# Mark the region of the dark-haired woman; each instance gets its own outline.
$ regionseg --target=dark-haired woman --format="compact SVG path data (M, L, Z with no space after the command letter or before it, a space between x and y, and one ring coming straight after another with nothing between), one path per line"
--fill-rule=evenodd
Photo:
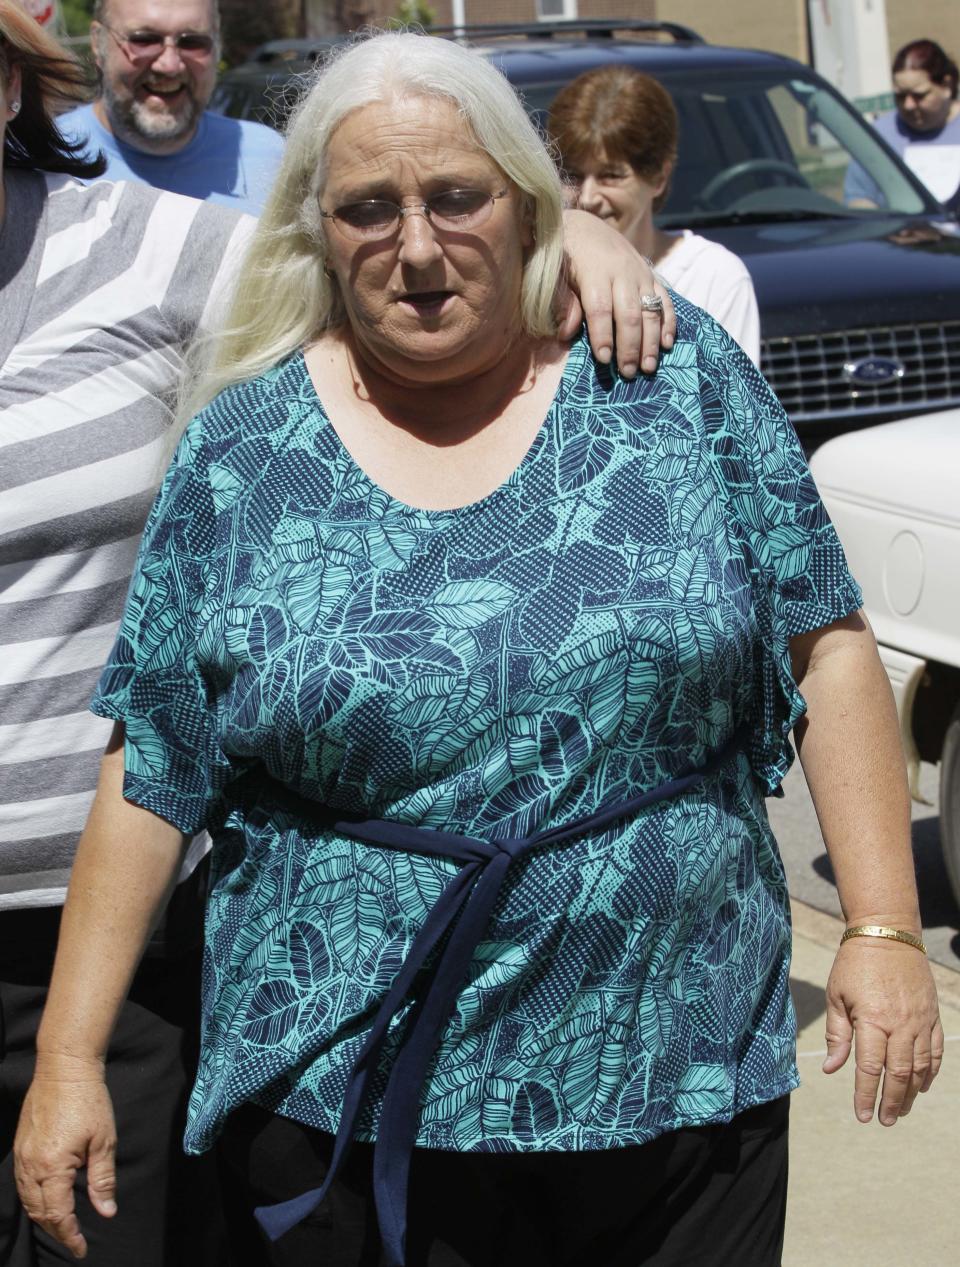
M111 726L85 711L118 625L143 523L162 471L171 406L189 343L213 313L254 223L223 209L137 184L99 182L87 187L72 178L96 175L103 168L66 143L53 122L57 110L86 98L87 83L78 67L14 0L0 0L0 1062L0 1262L6 1267L40 1267L65 1254L21 1212L13 1184L12 1133L33 1072L35 1035L46 996L68 876ZM205 845L199 837L185 858L165 922L138 971L105 1058L117 1121L104 1121L76 1198L93 1262L104 1267L217 1267L221 1259L202 1163L182 1157L181 1139L198 1019L200 908L195 862ZM655 313L641 314L640 293L650 288L650 272L609 233L606 251L584 215L579 256L589 262L590 288L582 293L597 349L611 342L610 309L618 315L618 361L623 371L656 351ZM111 1155L117 1128L122 1134L118 1213L97 1191L98 1163ZM83 1079L84 1067L69 1050L43 1051L38 1072ZM54 1213L73 1206L69 1180L45 1198Z
M12 1145L19 1105L33 1074L36 1027L44 1004L72 855L96 785L100 754L109 730L85 710L119 617L144 518L158 480L172 392L189 342L252 222L203 204L135 185L97 183L88 187L73 178L100 175L104 165L66 142L54 123L56 112L87 97L86 75L17 3L0 0L0 611L0 1261L8 1267L40 1267L64 1257L22 1212L15 1192ZM129 1128L120 1162L124 1203L117 1218L91 1226L90 1254L97 1265L215 1267L222 1261L211 1166L184 1158L179 1144L184 1102L195 1063L200 931L197 857L202 841L182 869L170 915L134 980L108 1055L118 1120ZM55 1056L66 1067L72 1063L69 1050ZM113 1125L104 1124L107 1148Z
M556 96L550 111L548 127L579 207L614 226L642 254L650 258L661 277L676 291L712 315L759 366L760 330L758 306L749 270L732 251L689 230L668 233L656 225L653 215L665 205L677 156L678 119L670 94L656 79L628 67L610 66L588 71L571 82Z
M958 98L958 67L939 44L929 39L919 39L901 47L891 66L896 109L877 118L875 127L886 142L899 153L907 165L936 198L950 210L960 210L960 102ZM845 191L846 200L853 205L883 206L883 196L863 170L857 164L849 169Z

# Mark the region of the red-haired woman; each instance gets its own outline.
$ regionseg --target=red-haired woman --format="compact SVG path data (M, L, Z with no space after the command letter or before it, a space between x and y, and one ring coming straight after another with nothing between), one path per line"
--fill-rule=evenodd
M958 98L958 67L939 44L929 39L918 39L902 47L893 59L892 74L896 109L879 117L875 125L882 138L894 149L936 198L951 210L960 210L960 102ZM851 166L846 183L845 195L848 202L883 206L883 197L859 166Z
M550 110L548 129L559 150L566 177L577 190L577 205L612 224L639 251L651 259L659 274L674 290L712 315L755 361L759 363L759 315L751 277L744 263L729 250L688 230L673 234L657 227L653 216L665 204L677 155L678 117L669 93L656 79L630 68L614 66L592 70L578 77L558 94Z

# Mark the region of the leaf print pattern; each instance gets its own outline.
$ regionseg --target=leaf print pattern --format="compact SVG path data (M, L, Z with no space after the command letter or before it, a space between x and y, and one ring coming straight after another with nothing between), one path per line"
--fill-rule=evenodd
M789 937L783 872L763 808L792 759L787 734L804 707L790 672L789 637L843 617L861 601L788 422L756 370L713 322L677 297L678 339L654 378L625 383L594 363L583 338L573 344L556 398L528 455L491 496L455 512L419 511L395 502L352 463L324 414L300 355L220 395L189 427L149 520L126 614L93 707L127 723L126 795L189 832L206 825L215 837L204 978L204 1042L186 1141L192 1152L208 1148L228 1113L248 1099L328 1131L336 1130L347 1074L377 1007L456 863L359 844L332 831L321 807L492 839L570 822L700 763L746 723L747 750L696 789L607 829L533 852L514 865L464 982L421 1097L419 1144L455 1150L591 1149L638 1143L681 1125L722 1120L796 1085L788 982ZM402 1013L389 1034L381 1077L404 1035ZM376 1096L359 1134L376 1136Z

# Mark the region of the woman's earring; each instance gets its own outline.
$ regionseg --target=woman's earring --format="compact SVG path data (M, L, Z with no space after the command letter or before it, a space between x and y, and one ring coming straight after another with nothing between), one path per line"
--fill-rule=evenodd
M18 99L18 101L11 102L9 108L12 114L15 116L20 112L21 107L21 103Z

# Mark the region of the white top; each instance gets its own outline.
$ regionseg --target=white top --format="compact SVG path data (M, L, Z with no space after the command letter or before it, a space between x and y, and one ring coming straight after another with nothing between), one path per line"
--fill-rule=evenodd
M676 244L656 265L656 271L672 289L710 314L740 345L757 366L760 362L760 326L757 302L749 271L739 257L721 245L695 234L689 230L683 230Z

